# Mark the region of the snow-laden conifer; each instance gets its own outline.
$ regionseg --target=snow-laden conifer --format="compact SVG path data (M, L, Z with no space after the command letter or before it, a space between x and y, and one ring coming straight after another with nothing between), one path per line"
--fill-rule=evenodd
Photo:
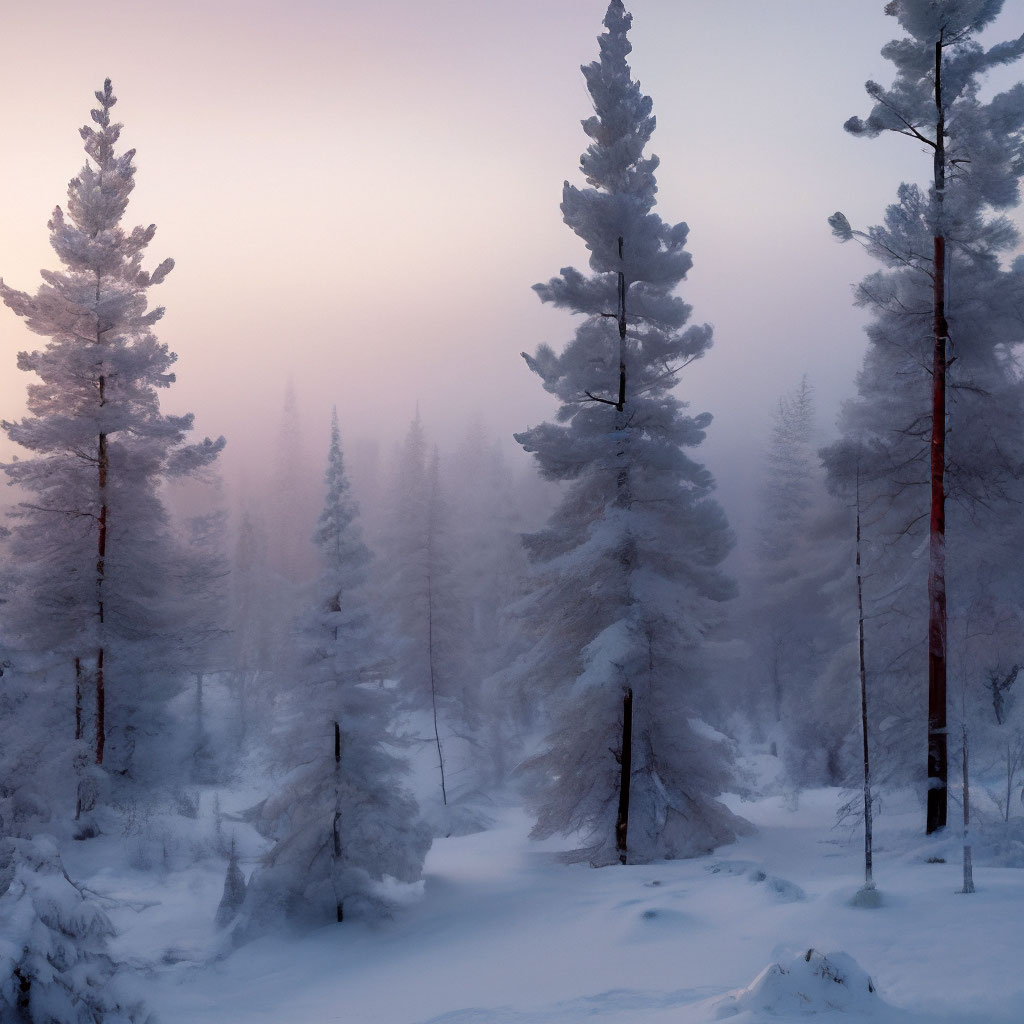
M14 1024L134 1024L152 1020L141 1004L118 994L117 969L107 950L107 941L115 932L107 915L66 875L53 838L39 835L33 839L4 839L0 845L0 1020Z
M867 532L887 545L870 589L882 603L867 611L876 641L870 645L868 675L882 689L871 703L918 733L920 713L909 709L927 706L927 832L945 826L947 796L947 668L957 656L948 646L972 597L959 582L985 546L1007 535L996 524L1020 499L1024 453L1017 441L1023 394L1013 351L1024 335L1019 317L1020 272L1004 272L999 260L1018 245L1018 231L1000 211L1018 203L1024 121L1024 84L982 100L982 75L1024 56L1024 37L985 48L977 39L1002 10L1001 0L893 0L885 7L906 32L882 50L896 70L892 86L865 85L873 104L868 118L851 117L844 127L854 135L874 136L889 131L910 137L929 157L928 189L904 182L882 225L856 232L841 213L829 219L840 240L860 239L884 267L861 283L857 300L875 314L867 329L870 344L858 382L858 397L844 409L840 424L845 440L827 454L834 485L852 495L853 481L844 470L857 466ZM889 729L889 737L905 740L908 730ZM850 443L861 449L856 460L846 457Z
M628 63L630 14L615 0L608 7L598 60L582 68L596 112L582 124L591 144L580 160L589 188L563 187L563 220L587 243L592 274L565 267L560 276L535 287L542 300L584 316L574 338L560 354L543 344L526 362L561 403L557 419L515 435L548 479L567 481L565 496L546 529L527 538L538 572L538 589L524 615L537 640L516 671L555 712L547 749L532 762L532 799L537 815L535 836L581 831L584 856L596 864L700 854L734 838L739 821L715 799L728 777L727 745L698 719L707 680L700 656L718 612L717 603L732 596L733 586L718 568L733 542L723 512L711 496L712 475L683 451L702 442L711 415L690 416L672 392L682 367L705 354L712 341L709 325L686 326L691 308L672 292L691 267L686 224L668 225L654 212L657 158L643 155L655 125L651 102L632 79Z
M136 714L142 703L159 701L168 684L169 642L176 629L170 592L173 544L158 487L164 478L199 471L217 457L224 440L186 443L194 417L161 413L158 392L174 383L174 355L152 332L164 309L148 309L147 292L174 267L169 258L149 272L141 264L156 227L123 228L121 224L134 183L133 150L116 152L121 126L110 121L115 99L108 79L82 135L88 161L69 185L67 213L56 207L49 223L51 243L64 268L42 272L43 282L34 296L0 283L0 297L33 331L50 339L43 350L19 353L18 367L39 377L28 389L28 417L2 425L11 440L32 454L2 467L25 497L15 512L11 549L21 580L8 614L11 645L60 655L69 699L65 735L89 746L88 760L124 773L133 771L133 750L150 731ZM47 746L44 757L71 747L62 738Z
M322 567L313 604L301 628L305 657L294 685L283 701L288 756L293 768L276 794L263 804L262 823L276 841L250 883L237 936L248 937L280 919L306 924L340 920L351 911L379 910L387 904L385 876L407 883L419 878L430 840L429 831L419 822L416 804L399 782L406 766L388 747L393 690L380 685L376 626L366 600L365 587L370 554L363 542L345 470L336 415L333 419L326 477L326 496L314 537Z

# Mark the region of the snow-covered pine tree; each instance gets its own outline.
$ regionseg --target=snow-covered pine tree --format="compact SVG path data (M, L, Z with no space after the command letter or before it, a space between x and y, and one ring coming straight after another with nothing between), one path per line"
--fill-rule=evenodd
M923 518L928 520L927 585L920 586L925 652L913 645L927 668L927 833L945 826L947 798L947 683L948 647L946 570L967 554L963 507L979 508L1005 493L1006 480L1019 474L1020 452L1008 444L1019 409L1019 376L1009 357L1009 346L1020 338L1019 316L1010 305L998 255L1014 248L1018 235L1007 219L990 213L1017 204L1022 171L1021 133L1024 128L1024 86L1018 85L984 103L979 98L980 78L990 69L1024 56L1024 37L984 49L976 37L1001 12L1002 0L890 0L884 10L898 19L906 34L882 49L897 71L890 89L869 81L865 87L874 104L868 119L850 118L844 127L852 134L872 137L889 130L909 137L931 155L929 190L902 183L898 203L887 210L885 225L856 233L841 212L829 219L835 234L844 241L859 236L886 268L863 281L858 298L877 313L868 331L871 344L858 385L860 396L844 413L844 433L863 439L869 506L872 477L900 511L891 535L918 546ZM909 563L890 593L911 583ZM917 624L922 615L906 605L901 611ZM954 544L946 544L947 524Z
M82 135L89 160L69 185L68 215L56 207L49 223L52 245L64 269L42 272L43 282L34 297L0 283L0 297L34 332L51 338L43 350L19 353L18 367L41 378L28 388L28 417L1 425L13 442L33 453L2 468L26 497L15 512L11 551L19 567L20 587L8 609L11 642L31 651L58 652L65 661L67 688L75 691L73 715L68 713L67 736L91 744L90 759L98 766L113 766L122 774L132 772L132 751L148 732L137 711L142 704L167 696L169 658L165 643L174 633L169 595L173 544L158 487L164 478L200 471L218 456L224 440L185 443L194 417L165 415L160 409L158 391L174 383L174 354L152 332L164 309L147 309L147 290L163 280L174 264L166 259L151 273L141 269L142 258L156 227L122 228L121 223L134 183L133 151L115 152L121 128L109 115L116 101L108 79ZM71 749L68 742L49 743L43 756Z
M537 568L537 590L524 614L537 642L516 668L521 679L535 681L536 699L551 703L555 724L544 751L530 764L536 837L580 831L584 843L577 856L601 864L701 854L734 838L741 822L716 800L729 775L728 745L698 718L707 677L701 663L702 647L734 585L718 569L733 541L724 514L712 497L711 474L683 451L702 442L711 415L689 416L672 392L682 368L705 353L712 341L709 325L685 327L691 309L672 292L691 267L686 224L668 225L654 212L657 158L642 155L655 125L651 101L631 78L627 34L632 19L619 0L612 0L605 15L599 60L582 68L596 111L582 126L592 141L580 162L590 188L563 187L564 220L590 249L591 276L570 268L537 289L541 299L585 317L561 355L544 344L526 362L561 403L556 423L545 423L515 435L548 479L566 481L565 495L546 529L526 539Z
M355 502L349 493L336 415L333 419L326 477L326 497L314 537L322 565L314 602L301 631L306 655L298 680L283 702L287 749L294 768L278 792L263 805L262 822L277 840L250 883L236 937L251 937L280 916L297 923L340 922L348 911L378 910L388 902L379 884L387 875L406 883L418 879L431 841L429 831L420 823L415 802L399 783L405 764L387 749L394 692L375 681L379 652L374 621L364 593L370 554L362 541Z
M115 932L106 914L66 875L53 837L41 835L31 839L4 839L0 844L0 1019L11 1024L135 1024L153 1020L140 1003L119 993L118 967L107 951L107 941Z

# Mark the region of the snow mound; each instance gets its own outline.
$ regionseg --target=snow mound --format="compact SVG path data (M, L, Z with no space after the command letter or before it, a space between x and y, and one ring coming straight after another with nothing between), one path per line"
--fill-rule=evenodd
M869 888L865 886L858 890L849 901L850 906L863 909L876 909L884 905L884 900L880 892L873 886Z
M785 1015L813 1015L825 1013L856 1013L860 1015L873 1015L885 1006L877 996L872 981L851 956L842 952L825 955L810 949L787 966L776 963L765 968L748 987L731 993L714 1004L713 1020L725 1020L745 1012Z
M706 869L711 873L747 877L752 884L762 885L776 902L785 903L807 900L807 894L801 887L790 881L768 874L761 866L754 862L741 860L721 860L708 865Z

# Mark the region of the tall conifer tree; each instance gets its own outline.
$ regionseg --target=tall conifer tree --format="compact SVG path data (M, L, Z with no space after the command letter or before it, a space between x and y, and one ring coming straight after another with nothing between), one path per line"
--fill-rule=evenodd
M116 153L121 126L110 120L116 98L107 79L82 136L89 160L69 185L67 215L57 206L49 223L52 245L64 269L42 272L43 282L34 297L0 283L0 297L33 331L51 339L42 351L19 353L18 367L38 375L39 383L29 385L27 418L2 424L10 439L33 454L2 467L28 498L17 507L12 548L22 577L11 616L11 633L18 646L63 654L69 686L75 687L75 739L91 743L91 759L98 767L107 764L107 738L117 736L117 769L129 770L137 726L133 713L143 701L159 696L154 676L167 669L166 640L174 635L168 596L172 542L158 486L164 478L200 470L217 457L224 440L186 444L194 417L162 414L157 392L172 385L175 356L152 332L164 309L147 309L147 290L164 279L174 263L165 259L152 273L142 269L142 259L156 227L122 228L121 223L134 183L134 150Z
M562 215L590 249L590 276L571 268L536 289L541 299L585 317L561 355L544 344L526 362L561 403L557 419L515 435L548 479L567 481L565 496L546 530L527 538L539 577L526 621L537 641L518 666L522 678L536 680L537 698L552 703L555 725L545 752L532 761L536 837L581 830L587 838L578 855L597 864L699 854L733 838L739 821L714 799L728 776L727 750L697 719L706 679L700 652L718 613L716 603L732 596L733 586L718 568L733 542L724 515L712 497L712 475L683 451L702 442L711 415L688 416L672 391L682 368L708 351L712 339L709 325L686 326L691 308L672 292L691 267L686 224L668 225L654 212L657 158L642 155L655 126L651 102L632 79L628 62L630 17L619 0L612 0L605 15L599 60L582 68L596 112L582 124L591 142L580 163L589 188L564 185Z
M1015 246L1017 234L1005 219L986 215L1019 202L1024 86L1019 85L984 104L978 97L981 75L1024 56L1024 37L985 49L975 37L999 15L1003 0L889 0L885 12L896 17L906 34L882 49L897 73L889 89L870 81L865 87L874 105L868 118L851 117L844 126L853 135L873 137L887 131L907 136L929 153L931 169L928 191L903 183L897 204L888 209L885 224L864 235L853 232L842 213L829 218L835 234L844 241L859 235L888 269L865 280L859 298L877 312L869 331L872 343L860 383L862 399L845 414L845 432L865 438L877 458L857 462L866 469L872 460L884 478L887 463L890 493L905 507L908 493L919 497L905 524L928 517L927 620L927 833L946 825L948 781L947 730L948 603L947 568L963 538L947 547L947 496L957 491L969 502L990 501L1010 466L994 423L1015 372L1007 365L1007 347L1020 316L1009 306L998 254ZM900 396L891 395L891 374L899 381ZM988 394L996 402L976 402ZM927 480L926 498L919 481ZM875 375L887 363L883 378Z
M279 915L308 923L341 922L351 909L387 903L376 885L385 874L406 882L418 879L430 841L429 831L419 822L416 803L398 782L406 765L387 749L394 691L369 678L378 670L379 645L365 590L370 553L362 541L356 505L349 491L336 414L333 420L325 481L326 495L314 537L321 568L312 605L301 623L302 663L297 680L282 702L283 734L290 763L295 766L278 792L264 804L262 826L276 841L247 892L240 935L255 935Z

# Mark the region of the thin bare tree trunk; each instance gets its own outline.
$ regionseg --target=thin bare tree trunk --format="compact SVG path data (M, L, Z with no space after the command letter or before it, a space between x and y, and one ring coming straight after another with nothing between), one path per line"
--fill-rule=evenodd
M194 712L195 714L195 730L197 738L202 737L204 729L203 685L204 676L204 672L194 672L196 683Z
M779 660L779 648L780 640L774 636L772 647L771 677L774 707L775 720L776 726L782 723L782 708L783 704L781 674Z
M105 751L105 693L104 670L104 647L98 647L96 662L96 744L95 761L97 765L102 765Z
M1010 815L1010 804L1012 792L1012 785L1014 772L1012 755L1013 753L1010 742L1007 742L1006 749L1006 786L1004 812L1004 822L1008 823Z
M928 729L926 834L945 828L947 817L948 777L947 708L945 538L945 507L944 476L945 460L947 349L948 327L945 315L946 242L943 212L945 182L944 113L941 76L943 43L941 37L935 48L935 100L937 115L934 160L935 234L933 240L933 324L932 413L930 474L931 493L930 508L928 593L929 613L928 638Z
M856 488L856 569L858 616L858 648L863 758L864 845L865 871L865 889L874 889L873 872L873 829L871 783L869 751L864 624L863 591L861 560L861 515L858 468Z
M435 655L433 633L433 624L434 610L432 596L431 576L428 569L427 581L428 619L428 661L433 721L435 736L435 741L439 759L440 780L442 793L443 805L447 807L447 796L443 753L439 735L435 670Z
M968 764L969 757L968 746L968 732L966 722L962 726L962 791L963 813L963 893L968 894L976 892L973 880L972 847L970 840L969 826L970 822Z

